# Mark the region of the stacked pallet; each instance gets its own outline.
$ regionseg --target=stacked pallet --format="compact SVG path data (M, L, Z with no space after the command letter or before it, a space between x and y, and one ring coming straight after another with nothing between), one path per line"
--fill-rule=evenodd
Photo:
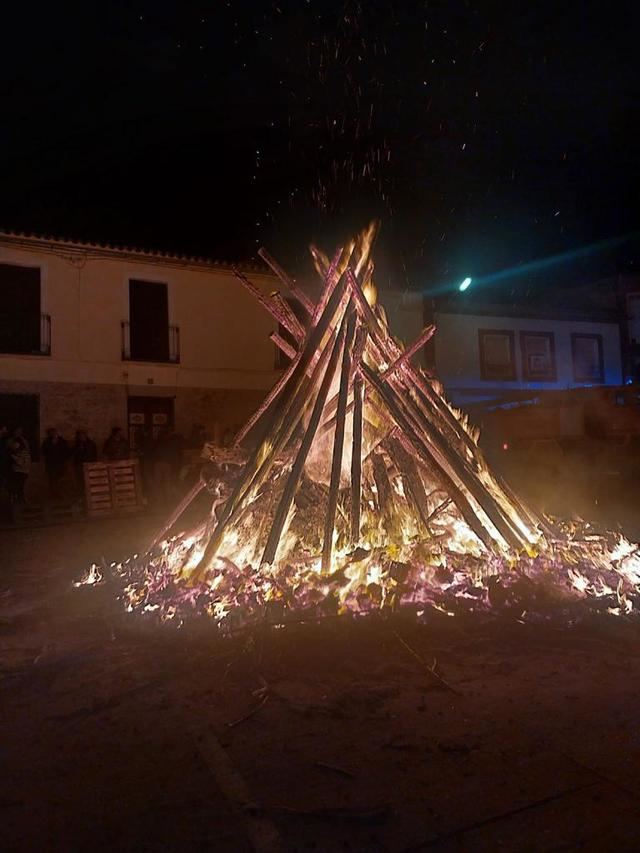
M88 516L101 517L139 511L143 507L142 493L138 460L129 459L107 463L101 462L84 464L85 490Z

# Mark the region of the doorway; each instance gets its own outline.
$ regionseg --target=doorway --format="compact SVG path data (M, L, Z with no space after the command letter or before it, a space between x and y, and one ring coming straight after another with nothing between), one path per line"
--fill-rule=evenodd
M6 426L11 433L16 427L22 427L30 447L32 459L36 462L39 458L40 444L40 401L38 395L28 394L0 393L0 426Z
M141 439L144 434L150 435L155 439L161 431L166 429L172 432L174 424L174 397L129 396L128 401L128 427L130 448L134 451L138 451Z

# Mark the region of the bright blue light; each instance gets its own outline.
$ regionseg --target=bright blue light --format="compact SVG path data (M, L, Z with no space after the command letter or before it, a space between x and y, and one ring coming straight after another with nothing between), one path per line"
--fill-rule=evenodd
M468 288L472 281L472 277L466 277L459 286L459 291L464 291Z

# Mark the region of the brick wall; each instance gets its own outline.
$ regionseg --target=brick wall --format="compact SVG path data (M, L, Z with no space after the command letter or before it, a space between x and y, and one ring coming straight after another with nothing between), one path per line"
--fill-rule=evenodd
M106 438L113 425L126 426L126 389L122 386L65 383L0 381L0 393L25 394L37 394L40 399L40 431L42 440L48 427L55 427L67 440L73 440L77 429L86 429L94 440L100 445Z
M70 442L74 440L76 429L86 429L97 445L99 452L112 427L117 425L127 429L127 387L121 385L36 382L0 380L0 393L38 395L40 400L40 441L44 438L47 428L54 427ZM234 433L241 426L259 405L265 392L239 389L164 388L153 386L152 396L172 396L175 401L175 429L188 439L194 424L202 424L214 442L222 442L227 429ZM28 486L28 493L36 501L44 481L42 462L34 463Z

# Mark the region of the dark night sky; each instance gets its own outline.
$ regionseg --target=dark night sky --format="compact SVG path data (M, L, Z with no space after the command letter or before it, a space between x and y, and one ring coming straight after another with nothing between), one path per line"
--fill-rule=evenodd
M479 2L307 0L187 2L143 0L78 5L23 3L3 12L0 145L0 226L238 259L251 257L262 243L295 267L311 238L331 244L376 214L383 222L378 255L400 285L421 286L469 274L481 275L638 229L640 177L638 167L638 4L613 2ZM639 255L632 240L614 252L600 252L572 266L545 271L546 282L609 272Z

